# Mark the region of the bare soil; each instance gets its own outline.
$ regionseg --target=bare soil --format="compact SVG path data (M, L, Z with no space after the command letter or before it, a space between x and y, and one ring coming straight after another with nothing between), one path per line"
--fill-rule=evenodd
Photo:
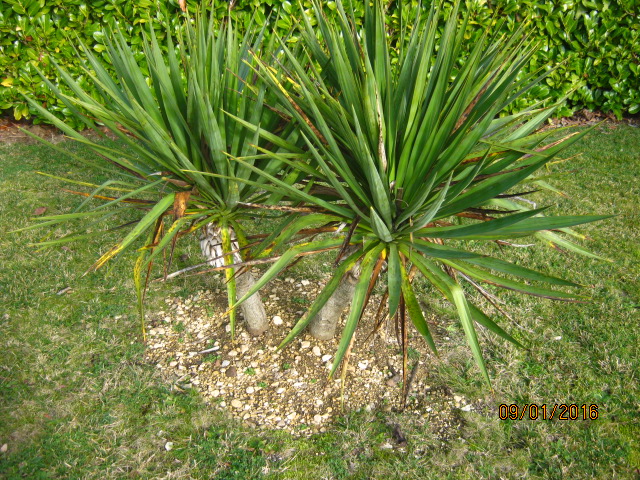
M16 143L23 144L37 144L39 141L28 134L25 130L30 133L56 144L69 138L55 126L43 124L35 124L25 121L16 122L6 117L0 117L0 144L12 144ZM89 138L98 138L99 134L91 130L85 130L83 133ZM104 130L105 135L110 136L107 130Z

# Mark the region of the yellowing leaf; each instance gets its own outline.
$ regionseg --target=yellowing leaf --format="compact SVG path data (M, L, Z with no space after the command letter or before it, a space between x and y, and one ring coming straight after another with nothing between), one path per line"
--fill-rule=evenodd
M4 79L0 84L5 87L10 87L13 85L14 79L15 78L9 77L8 77Z

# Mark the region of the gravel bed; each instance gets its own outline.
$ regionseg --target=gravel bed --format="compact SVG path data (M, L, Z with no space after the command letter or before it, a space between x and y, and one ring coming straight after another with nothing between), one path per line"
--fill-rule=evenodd
M226 411L249 426L266 429L282 429L298 435L307 435L325 431L335 417L345 411L364 409L368 411L402 411L402 356L394 334L384 328L365 342L372 329L375 300L358 327L343 390L338 369L334 379L327 379L339 339L321 342L304 333L281 351L276 348L305 310L322 286L322 282L287 278L274 281L261 292L272 325L267 333L257 338L250 337L243 329L241 316L238 321L235 339L231 338L229 320L222 316L226 305L226 291L220 288L199 292L185 299L175 298L166 299L166 309L148 315L147 360L155 364L173 388L181 390L197 388L211 406ZM409 390L403 412L418 415L430 424L433 431L443 439L455 435L462 422L461 411L473 411L477 406L441 385L430 385L427 366L434 360L421 338L414 337L411 343Z

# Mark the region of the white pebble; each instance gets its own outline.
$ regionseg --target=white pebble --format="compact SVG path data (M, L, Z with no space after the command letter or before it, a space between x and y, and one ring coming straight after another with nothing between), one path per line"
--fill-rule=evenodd
M461 411L463 411L468 412L472 410L472 405L468 404L470 405L463 406L461 409Z
M322 416L318 414L315 414L313 418L314 423L319 424L322 422Z
M332 357L332 355L330 354L326 354L322 356L322 362L326 362L329 361Z
M230 365L230 361L228 360L223 360L221 364L221 367L226 367Z
M303 349L309 348L311 344L310 341L304 341L302 342L301 343L300 348Z
M368 361L363 361L358 363L358 367L362 370L366 370L368 366Z
M255 390L254 391L254 387L250 387L252 386L246 388L246 393L249 394L253 394Z
M166 442L165 446L164 446L166 451L169 451L173 449L174 443L172 442Z
M234 408L238 409L242 407L242 403L240 400L236 399L234 399L233 401L232 399L231 406Z
M319 347L318 346L314 346L312 350L313 354L317 356L321 356L321 351Z
M232 350L228 352L228 354L230 357L234 357L238 355L238 352L236 350Z
M273 317L273 321L274 325L279 325L283 324L283 319L279 316L277 315Z
M285 388L281 387L277 389L276 392L278 394L282 394L285 390Z
M302 286L308 286L310 283L310 281L305 279L304 280L300 280L302 281L300 282Z

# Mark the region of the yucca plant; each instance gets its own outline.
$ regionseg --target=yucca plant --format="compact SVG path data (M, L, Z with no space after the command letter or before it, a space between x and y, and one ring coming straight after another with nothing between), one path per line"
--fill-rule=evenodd
M34 227L47 227L87 219L112 227L108 220L126 208L139 216L121 240L100 257L90 270L95 270L126 249L137 245L141 252L135 266L135 281L141 311L146 282L152 263L168 250L172 253L177 239L200 230L202 251L211 266L220 268L243 261L247 244L243 221L256 215L254 208L276 203L279 199L259 187L268 180L261 174L278 175L284 183L294 183L299 173L287 174L285 166L278 158L265 156L243 164L229 160L229 155L244 157L253 155L260 149L295 151L295 132L281 116L264 105L269 94L264 83L253 73L251 52L271 59L275 54L275 41L266 42L261 28L251 27L241 35L229 21L222 25L214 24L213 16L198 13L193 24L187 19L176 43L169 32L163 49L151 28L142 43L145 62L127 45L123 36L114 31L109 35L106 56L117 75L113 79L89 48L83 47L81 53L88 59L84 80L99 92L97 99L88 94L80 80L73 79L64 69L55 65L73 95L67 95L45 78L47 84L83 124L100 132L105 128L117 139L115 143L90 140L63 123L35 102L30 103L44 116L74 140L87 146L107 161L103 166L108 175L117 169L127 177L126 181L108 181L88 192L77 192L90 198L73 213L40 218L41 222ZM258 293L252 295L243 310L250 334L259 334L265 330L268 322ZM254 284L248 268L238 272L229 267L226 271L229 304L234 305L237 290L241 296ZM51 245L84 238L89 235L78 233L40 244ZM251 131L231 117L260 127ZM231 316L231 327L233 332L236 318ZM107 201L97 205L89 200ZM80 163L87 160L73 155ZM90 235L101 235L102 231L94 231Z
M577 284L476 252L478 241L497 241L506 246L512 238L538 234L556 245L582 252L582 248L559 235L559 230L571 233L568 227L605 218L598 216L543 216L543 208L532 209L511 197L525 195L520 184L533 181L532 175L583 134L549 143L550 132L537 131L554 109L533 109L510 116L498 116L517 98L544 78L544 72L537 77L520 73L538 47L527 40L526 25L511 38L494 38L490 31L467 50L463 49L469 14L460 19L457 2L445 22L438 7L433 6L427 19L421 20L418 6L413 20L392 36L388 30L382 1L365 2L365 18L361 29L339 0L337 20L329 20L316 0L313 4L313 23L306 16L299 30L309 61L305 66L281 43L291 65L285 85L264 62L256 70L278 93L281 104L298 123L312 160L285 158L276 153L269 154L305 172L320 188L316 195L286 183L251 164L251 156L235 160L270 181L269 189L321 208L343 227L339 233L289 248L256 283L247 296L272 279L297 256L331 248L338 251L335 274L283 342L282 347L314 322L329 300L343 294L346 275L356 278L351 304L331 371L332 376L345 358L374 286L386 278L384 302L402 335L406 367L407 316L435 353L436 346L412 285L418 277L432 284L455 307L473 354L485 380L490 382L475 329L478 324L514 344L520 343L469 300L464 283L474 286L485 283L545 298L573 301L579 296L554 287L573 287Z

